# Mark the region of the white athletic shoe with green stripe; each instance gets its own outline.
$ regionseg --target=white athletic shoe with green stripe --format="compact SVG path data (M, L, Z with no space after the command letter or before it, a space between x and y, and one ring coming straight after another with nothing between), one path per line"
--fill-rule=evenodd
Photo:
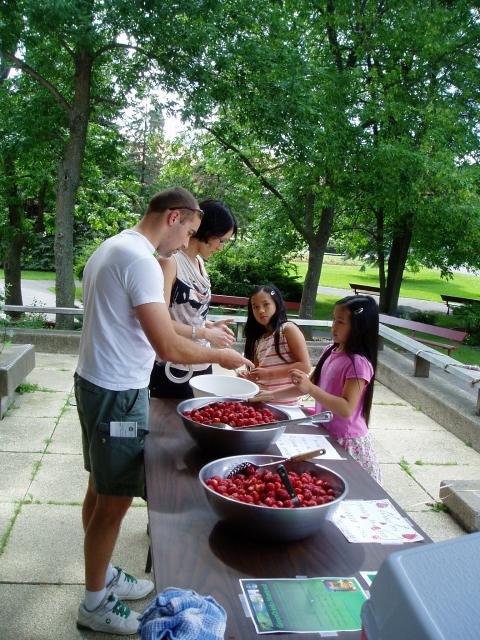
M117 574L110 584L107 585L107 589L112 589L115 594L122 600L138 600L143 598L153 591L154 587L154 583L152 581L144 579L138 579L132 576L119 567L115 567Z
M120 635L136 635L139 627L139 613L133 611L112 592L109 590L106 596L99 606L92 611L89 611L81 604L78 611L77 626L80 629L85 629Z

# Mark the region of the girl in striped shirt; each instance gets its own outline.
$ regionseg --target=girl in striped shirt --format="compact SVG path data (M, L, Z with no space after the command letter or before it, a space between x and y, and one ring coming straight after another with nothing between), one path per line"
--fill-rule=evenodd
M311 366L305 339L301 331L294 323L287 320L284 302L279 290L273 283L255 287L249 299L248 310L248 317L245 327L245 356L256 364L252 371L242 372L239 375L257 383L260 388L259 398L289 405L296 405L301 397L292 385L290 372L294 369L310 373ZM291 394L286 393L287 388L291 390Z

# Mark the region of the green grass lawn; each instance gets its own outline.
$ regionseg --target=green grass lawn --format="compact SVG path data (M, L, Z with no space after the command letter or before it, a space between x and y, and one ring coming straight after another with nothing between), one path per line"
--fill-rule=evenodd
M29 280L50 280L54 281L57 275L53 272L29 271L22 271L22 279ZM0 278L4 279L4 271L0 268Z
M447 281L441 278L439 270L427 269L421 269L418 273L404 272L400 296L442 302L440 294L445 294L463 297L480 298L480 278L476 275L456 273L452 279ZM345 263L339 258L326 258L322 268L320 286L350 289L349 282L378 286L378 272L376 268L370 267L363 268L360 263L356 264L351 262ZM307 262L294 262L298 272L298 279L303 282L307 271Z

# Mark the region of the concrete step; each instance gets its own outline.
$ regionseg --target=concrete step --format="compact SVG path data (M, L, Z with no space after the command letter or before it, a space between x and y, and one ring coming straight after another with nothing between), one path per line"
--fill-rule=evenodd
M440 497L442 501L448 508L450 513L462 526L466 531L471 532L480 531L480 481L443 480L440 485Z

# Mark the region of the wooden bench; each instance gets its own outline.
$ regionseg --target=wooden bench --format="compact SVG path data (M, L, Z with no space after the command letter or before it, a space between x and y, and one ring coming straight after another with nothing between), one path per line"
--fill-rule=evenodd
M356 283L349 283L349 285L357 296L359 292L363 293L380 295L380 287L376 286Z
M467 332L460 331L436 326L383 314L379 314L379 318L380 322L386 325L410 330L410 336L419 342L446 350L449 356L452 350L458 348L458 345L440 342L422 337L417 337L416 332L425 333L459 343L462 343L466 336Z
M446 303L447 307L447 314L448 316L452 307L458 305L473 304L480 304L480 299L474 299L448 295L442 293L441 296L442 300Z
M229 311L238 311L248 306L248 297L223 295L217 294L212 294L211 299L211 307L222 307ZM298 312L300 308L300 303L298 302L285 301L285 308L288 310L296 311Z

